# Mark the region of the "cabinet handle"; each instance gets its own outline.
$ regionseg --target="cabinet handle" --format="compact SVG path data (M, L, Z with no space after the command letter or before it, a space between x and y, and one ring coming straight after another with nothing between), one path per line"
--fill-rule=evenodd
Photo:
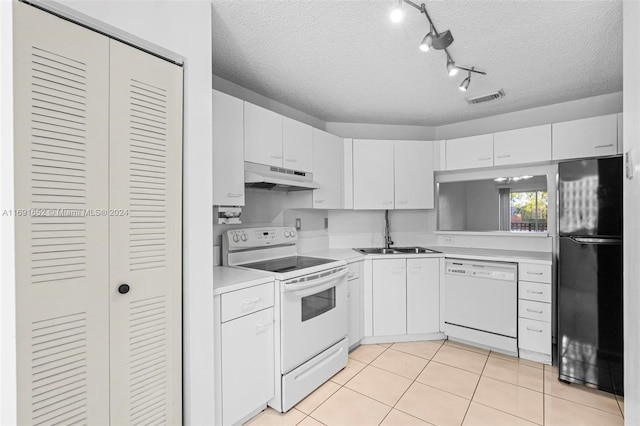
M381 203L384 205L389 205L393 203L393 201L385 201Z
M533 275L540 276L544 274L541 272L536 272L526 271L526 274L531 275Z
M508 154L504 155L500 155L495 158L498 158L500 159L505 158L510 158L510 155Z
M528 326L525 328L529 331L538 332L538 333L542 333L544 331L541 329L532 328Z
M541 310L535 310L530 308L526 308L527 312L538 313L536 314L541 314L544 312Z
M267 322L259 324L256 325L256 332L260 332L264 329L265 329L272 324L273 324L273 320Z
M477 161L486 161L491 159L491 157L482 157L477 159L479 160Z
M279 155L270 155L270 158L277 159L282 159L283 157L282 155L278 156Z
M594 146L595 149L611 147L613 147L613 144L606 144L604 145L600 145Z
M403 272L405 268L404 266L400 267L393 267L392 269L392 273L397 274Z
M290 158L286 158L285 161L294 163L298 161L297 159Z
M542 291L526 290L527 293L532 294L536 294L540 295L544 293Z
M263 299L259 298L261 297L256 297L256 298L248 300L243 300L241 304L244 305L254 305Z
M403 205L408 203L408 201L406 200L402 200L404 201L397 201L397 203Z
M324 203L325 200L324 199L320 199L318 200L314 200L315 203L320 203L318 204L323 203Z
M242 196L244 194L239 193L235 193L229 192L227 194L228 197L233 198L237 198Z
M349 279L354 277L355 276L355 272L350 272L349 274L348 272L347 278Z

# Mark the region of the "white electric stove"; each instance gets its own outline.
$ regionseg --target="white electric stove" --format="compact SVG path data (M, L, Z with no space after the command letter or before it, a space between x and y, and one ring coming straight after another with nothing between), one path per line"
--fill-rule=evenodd
M227 266L271 273L275 279L275 357L276 363L275 398L268 405L281 412L286 412L314 390L347 365L348 353L347 269L345 260L335 260L298 255L297 250L298 235L294 227L266 227L228 230L223 236L223 264Z

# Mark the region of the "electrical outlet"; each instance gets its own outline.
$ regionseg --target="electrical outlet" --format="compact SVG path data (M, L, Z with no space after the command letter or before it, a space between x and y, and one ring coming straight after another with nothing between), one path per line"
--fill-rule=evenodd
M324 219L324 229L328 229L328 223L329 225L328 219L326 216Z
M443 239L444 244L454 244L455 240L454 237L444 237L444 241Z
M297 231L300 231L302 227L301 222L301 218L296 218L295 221L295 227Z

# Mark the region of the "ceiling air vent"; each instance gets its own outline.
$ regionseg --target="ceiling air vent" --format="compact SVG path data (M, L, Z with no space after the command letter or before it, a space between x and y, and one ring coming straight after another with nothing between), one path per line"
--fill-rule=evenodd
M467 101L470 104L476 104L490 101L505 97L505 94L503 90L503 89L498 90L498 91L483 95L471 98L468 98Z

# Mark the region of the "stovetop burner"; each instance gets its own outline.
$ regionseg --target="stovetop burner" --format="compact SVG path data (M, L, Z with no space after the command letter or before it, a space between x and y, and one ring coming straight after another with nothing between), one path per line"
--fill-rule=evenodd
M335 262L335 260L304 256L292 256L251 263L238 266L246 268L255 269L271 272L281 273L293 271L325 264L328 263Z

